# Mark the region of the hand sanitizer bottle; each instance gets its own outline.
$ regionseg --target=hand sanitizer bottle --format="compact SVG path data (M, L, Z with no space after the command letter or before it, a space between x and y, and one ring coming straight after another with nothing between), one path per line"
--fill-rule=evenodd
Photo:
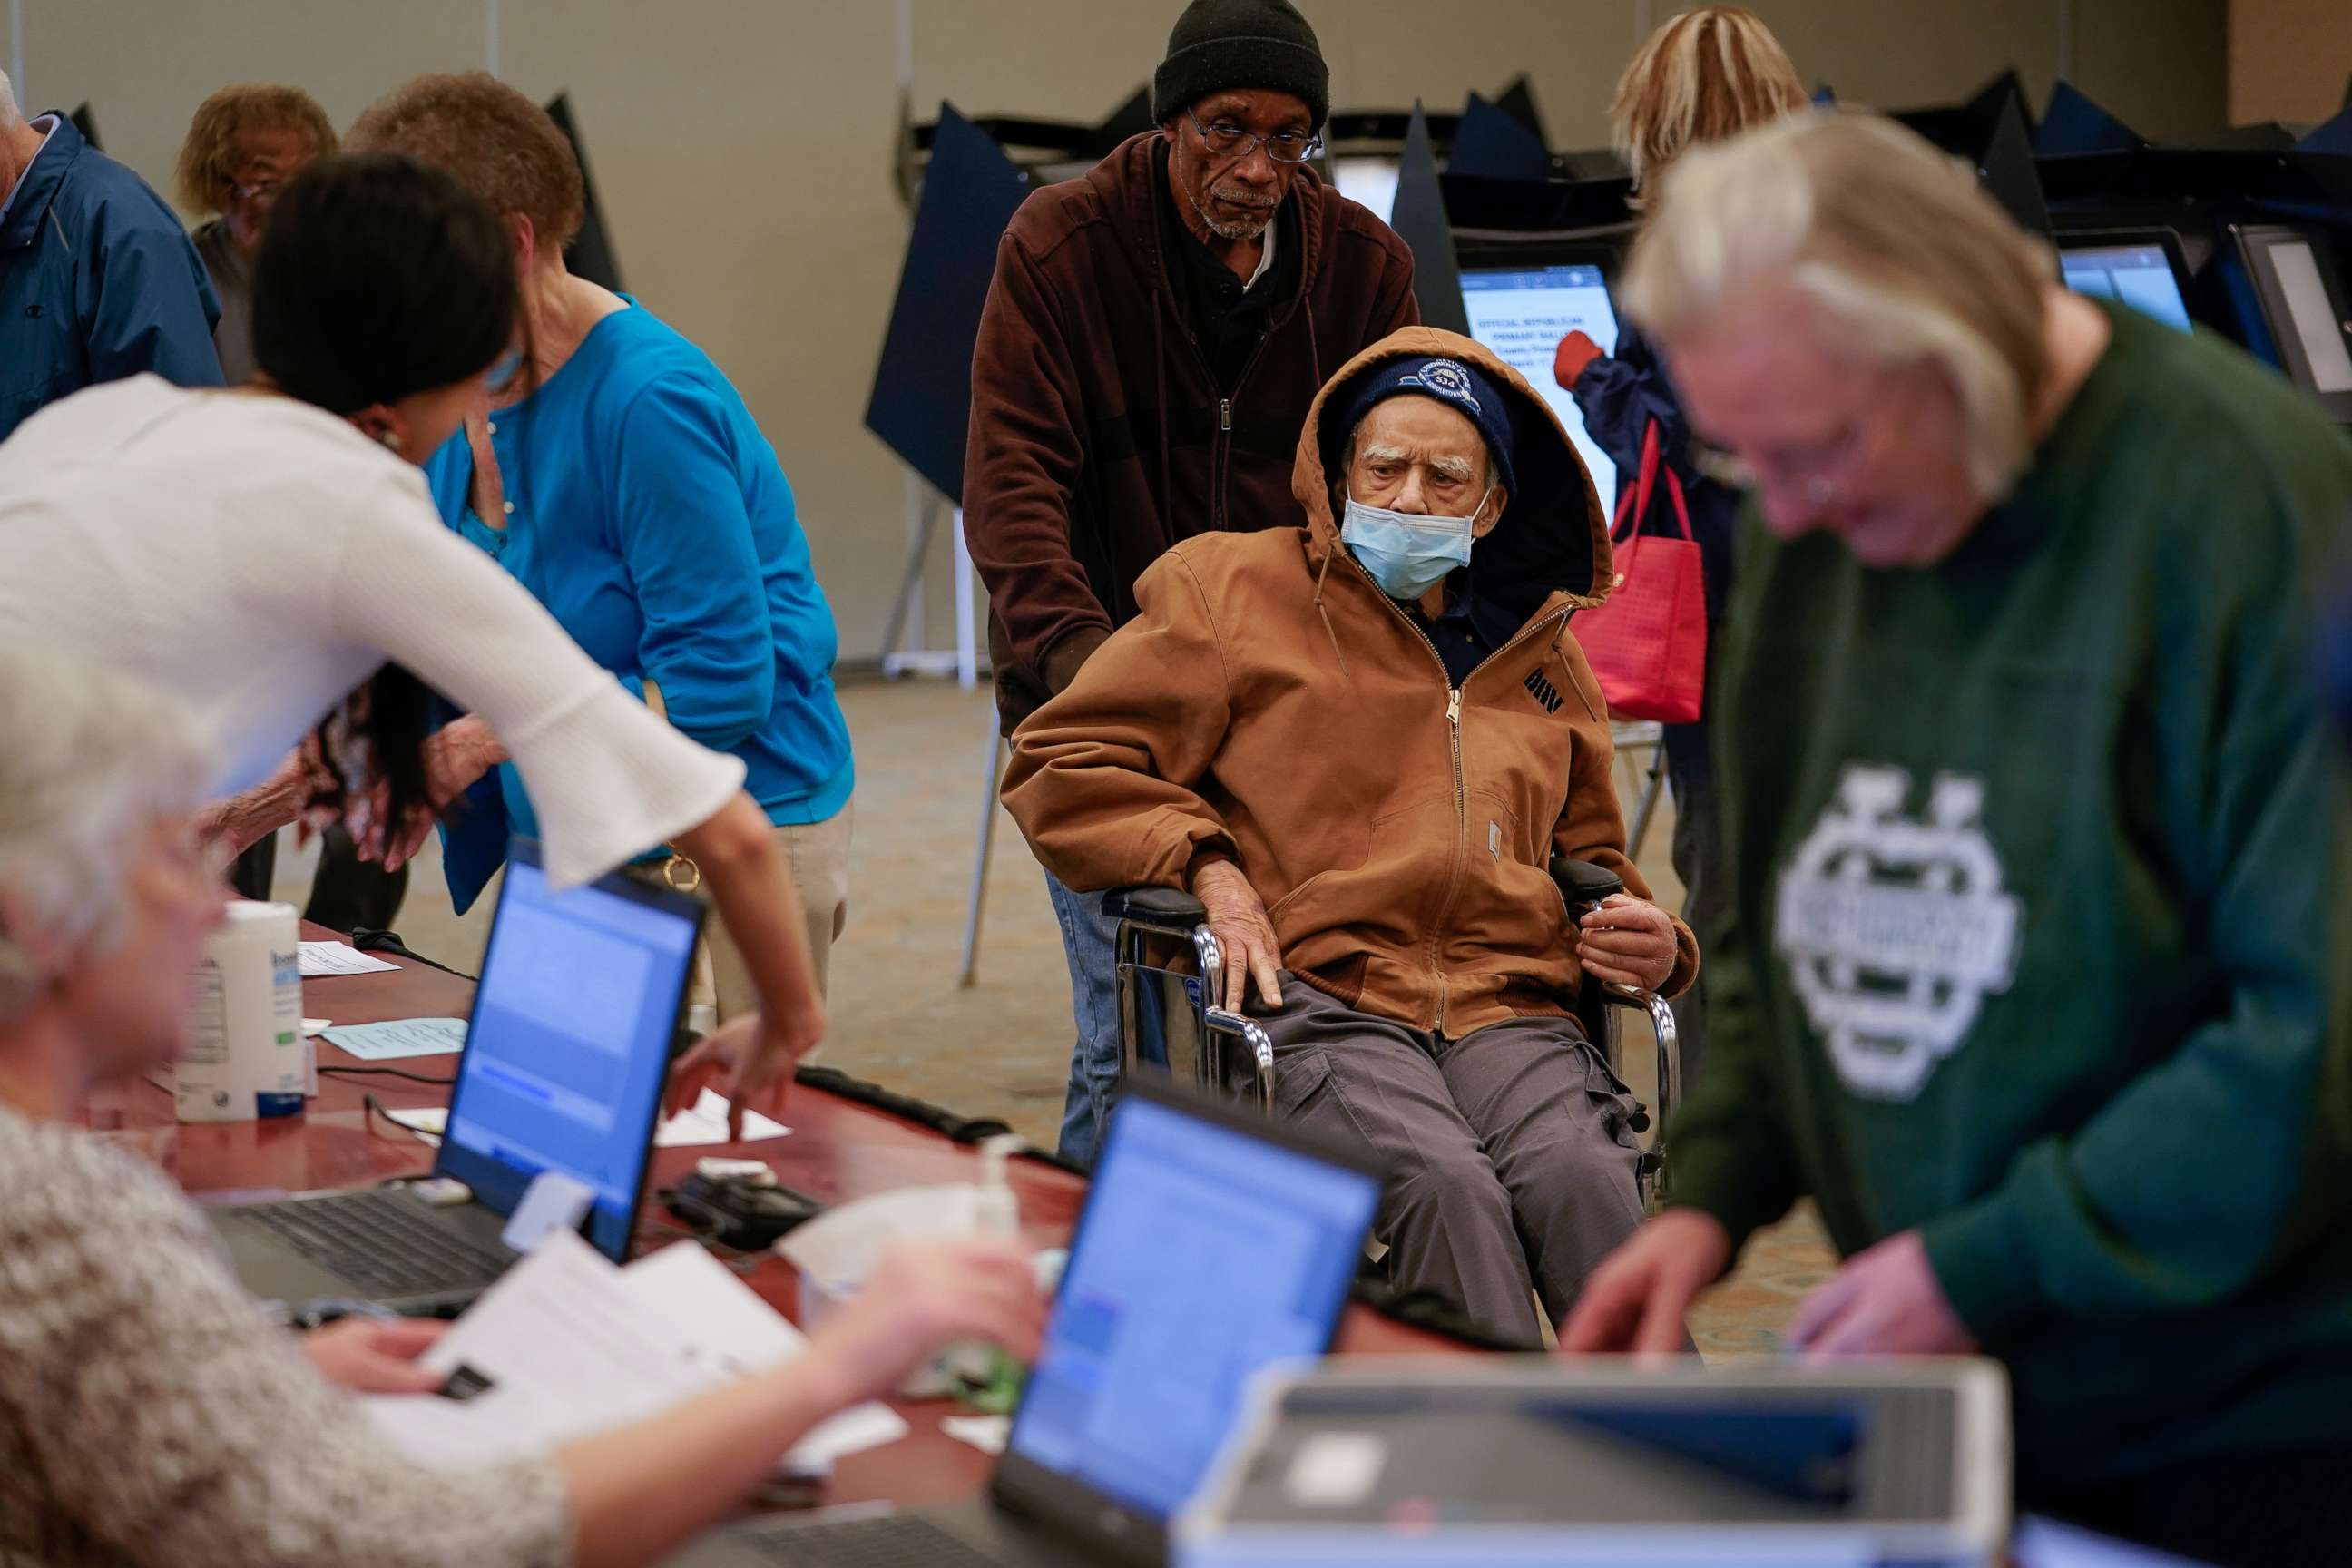
M972 1234L1017 1239L1021 1233L1018 1200L1008 1181L1008 1161L1026 1144L1016 1135L1003 1134L985 1140L980 1146L982 1167L982 1179L971 1194ZM1016 1398L1024 1372L1020 1363L995 1345L975 1342L958 1345L950 1352L948 1364L959 1378L974 1389L971 1402L982 1408L996 1411L1009 1410Z

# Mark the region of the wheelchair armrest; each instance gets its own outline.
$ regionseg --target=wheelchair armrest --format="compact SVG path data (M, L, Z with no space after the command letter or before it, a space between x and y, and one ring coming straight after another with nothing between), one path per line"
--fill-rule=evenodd
M1616 873L1591 863L1556 855L1549 861L1549 873L1570 908L1598 903L1609 897L1625 890L1622 879Z
M1201 900L1184 889L1148 885L1133 885L1108 890L1101 896L1104 916L1114 921L1126 921L1178 935L1187 934L1206 921L1206 910Z

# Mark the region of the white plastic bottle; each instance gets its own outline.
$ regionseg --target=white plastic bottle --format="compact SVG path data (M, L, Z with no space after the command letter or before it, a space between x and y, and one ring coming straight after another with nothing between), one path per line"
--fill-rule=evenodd
M982 1167L982 1180L971 1192L971 1235L1017 1239L1021 1233L1018 1198L1008 1182L1009 1159L1026 1147L1024 1141L1014 1134L1001 1134L983 1141L980 1146ZM1019 1369L998 1347L984 1342L965 1342L950 1347L945 1362L956 1376L970 1384L991 1386L1003 1382L1008 1373L1017 1380Z
M290 904L231 902L223 925L210 936L197 969L190 1049L175 1068L175 1101L178 1119L184 1121L237 1121L292 1114L303 1110L306 1072L302 1027L299 914Z

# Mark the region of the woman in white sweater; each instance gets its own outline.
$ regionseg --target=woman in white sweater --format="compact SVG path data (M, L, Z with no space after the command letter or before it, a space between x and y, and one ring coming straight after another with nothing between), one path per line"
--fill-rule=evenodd
M303 1338L269 1326L234 1282L196 1211L149 1164L65 1123L93 1085L129 1081L174 1057L184 1042L193 966L222 906L218 860L198 838L194 810L215 770L186 703L123 677L0 643L0 1561L67 1568L93 1564L224 1568L616 1565L653 1562L739 1503L803 1433L829 1415L885 1392L943 1342L982 1337L1033 1354L1043 1312L1024 1256L1010 1243L953 1243L891 1256L866 1298L820 1329L803 1356L637 1425L504 1464L441 1472L409 1460L383 1438L348 1393L429 1384L406 1363L434 1335L432 1326L347 1322Z
M225 765L207 788L236 801L231 848L296 816L351 819L354 837L394 860L424 838L436 811L502 761L514 761L538 805L546 868L559 886L581 882L667 843L697 863L751 973L762 1010L714 1036L674 1087L687 1097L708 1072L733 1065L735 1101L773 1107L793 1062L820 1042L825 1026L797 898L764 814L742 787L744 765L678 736L588 658L510 575L441 526L417 467L486 395L517 319L512 255L496 217L447 175L389 153L321 160L283 191L256 264L253 308L257 384L234 392L186 392L149 375L89 390L44 410L0 448L0 635L137 674L177 697L216 742ZM427 742L435 691L466 712ZM288 765L289 751L309 735L312 766Z

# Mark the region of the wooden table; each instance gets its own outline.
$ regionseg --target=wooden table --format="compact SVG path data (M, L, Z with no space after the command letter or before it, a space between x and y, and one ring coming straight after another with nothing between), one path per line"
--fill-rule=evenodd
M354 1185L426 1172L434 1156L428 1145L365 1111L364 1095L395 1110L447 1103L447 1089L384 1076L355 1078L321 1073L319 1095L301 1116L267 1121L180 1124L169 1094L146 1083L92 1112L94 1128L147 1153L199 1199ZM908 1186L978 1179L978 1154L923 1127L805 1086L796 1088L782 1118L793 1131L785 1138L737 1145L656 1151L649 1190L682 1180L700 1156L721 1154L757 1157L772 1164L782 1181L831 1204ZM984 1485L992 1460L940 1430L940 1421L961 1408L950 1401L898 1403L912 1430L907 1439L841 1460L826 1497L833 1503L884 1499L909 1504L951 1501L972 1495ZM304 1011L341 1024L468 1014L473 983L427 966L395 960L397 971L306 980ZM1015 1160L1010 1172L1027 1234L1039 1247L1066 1245L1085 1194L1084 1179L1035 1161ZM1465 1347L1353 1306L1343 1325L1339 1349L1353 1353L1449 1353ZM797 1314L793 1270L771 1255L743 1277L787 1317ZM417 1058L393 1065L425 1075L447 1076L457 1058ZM665 1245L667 1217L649 1203L640 1247ZM321 1068L367 1066L320 1038L317 1056ZM334 940L332 931L305 927L306 940Z

